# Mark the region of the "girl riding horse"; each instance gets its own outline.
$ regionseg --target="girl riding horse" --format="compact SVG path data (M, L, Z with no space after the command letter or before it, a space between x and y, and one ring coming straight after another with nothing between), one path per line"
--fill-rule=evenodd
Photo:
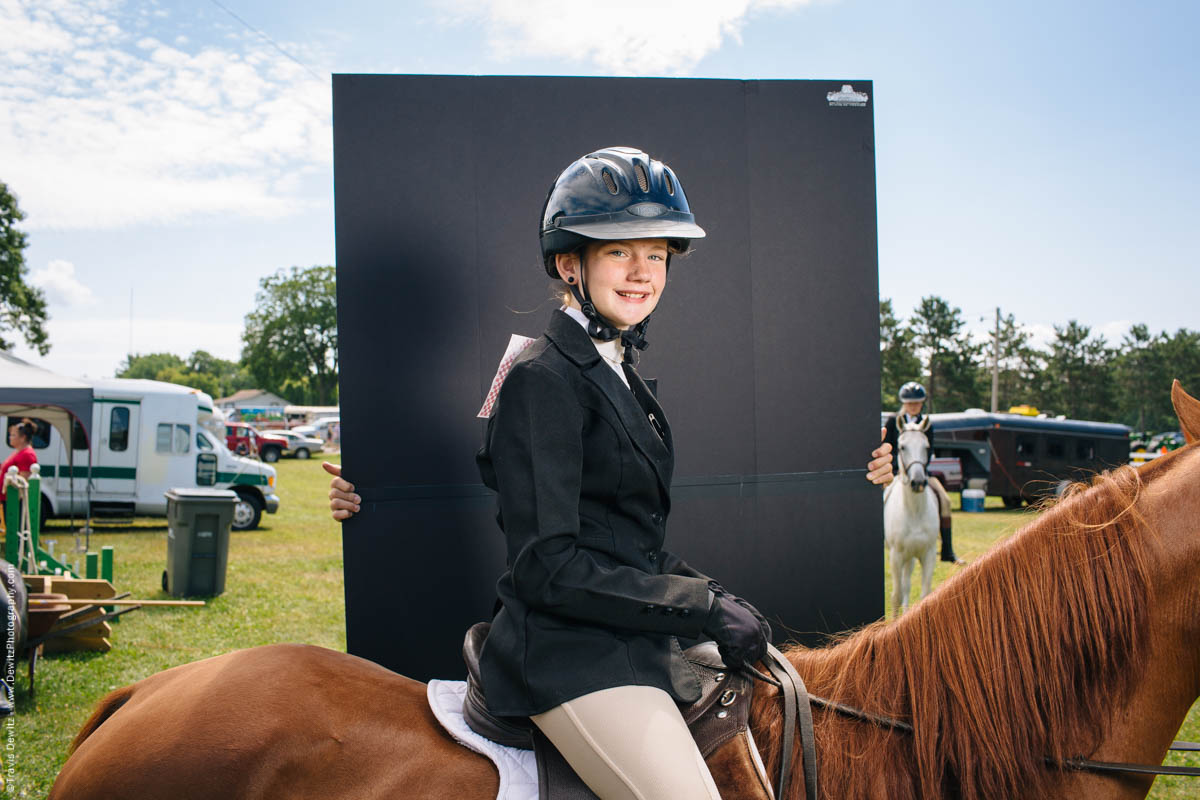
M901 406L890 423L886 427L884 441L891 445L894 457L898 455L898 437L906 425L913 424L920 425L932 446L934 433L932 420L929 415L921 413L927 396L925 388L917 381L909 381L902 386L898 393ZM952 542L952 523L950 499L938 476L929 475L928 484L935 494L938 502L941 543L941 560L961 565L966 563L955 555ZM928 468L933 451L931 446L927 454L925 467Z
M611 147L587 154L567 167L552 185L541 214L540 239L544 269L558 284L565 305L554 313L543 336L525 350L505 378L477 460L484 484L498 493L499 521L507 542L508 567L498 582L500 605L481 655L482 682L492 714L530 717L599 798L719 798L719 793L676 705L699 697L700 683L682 657L677 638L712 638L729 666L754 663L764 656L771 629L756 609L664 547L673 461L672 434L663 410L635 368L634 352L645 347L647 325L665 290L670 262L706 233L696 223L678 178L669 166L632 147ZM359 510L352 485L335 476L330 503L336 520ZM866 477L879 485L892 480L890 447L874 451Z
M955 576L896 623L877 622L826 648L786 647L784 653L812 693L867 713L867 719L814 707L815 750L820 796L854 800L1048 800L1129 800L1145 797L1155 776L1145 764L1159 764L1200 690L1200 535L1200 403L1175 384L1173 399L1188 445L1135 470L1126 466L1071 489L1059 502ZM275 644L240 650L165 670L109 692L79 730L47 800L290 800L349 796L360 800L495 800L502 784L492 760L461 745L442 728L430 709L427 686L350 654L307 645ZM787 728L774 688L761 685L753 695L748 724L769 776L777 773L790 739L790 761L798 764L803 738ZM725 773L716 777L725 800L759 800L760 787ZM802 800L804 780L774 794L780 800ZM884 716L909 727L882 724Z

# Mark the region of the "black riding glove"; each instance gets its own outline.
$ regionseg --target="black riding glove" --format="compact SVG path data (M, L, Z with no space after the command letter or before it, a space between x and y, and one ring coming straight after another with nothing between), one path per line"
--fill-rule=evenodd
M763 658L766 652L767 640L757 618L747 609L731 599L729 595L720 596L715 593L702 631L717 643L720 654L727 667L734 668L747 664L754 664Z
M727 591L719 582L709 579L709 588L716 596L729 599L741 606L753 614L758 621L764 637L769 643L772 637L772 630L769 624L755 606L743 599Z

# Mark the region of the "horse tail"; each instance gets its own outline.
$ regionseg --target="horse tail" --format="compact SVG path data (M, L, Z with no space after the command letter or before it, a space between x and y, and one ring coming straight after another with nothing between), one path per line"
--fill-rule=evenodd
M128 685L112 691L99 702L95 710L70 744L68 752L73 754L81 744L132 697L134 690L134 685Z

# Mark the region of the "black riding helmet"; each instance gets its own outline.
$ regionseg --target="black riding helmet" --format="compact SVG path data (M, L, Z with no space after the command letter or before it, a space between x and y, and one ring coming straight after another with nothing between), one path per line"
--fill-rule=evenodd
M899 391L898 395L900 402L924 401L927 396L925 389L919 382L911 381L904 384Z
M609 147L587 154L570 165L559 175L548 194L541 217L540 241L544 267L550 278L559 277L555 261L556 254L572 252L591 241L655 238L667 239L673 252L682 253L690 247L690 240L704 237L706 232L695 223L681 184L669 167L640 150L628 147ZM648 318L631 330L623 332L597 312L591 300L585 286L569 285L589 321L588 332L592 337L606 341L621 337L628 361L631 348L645 349L644 334Z

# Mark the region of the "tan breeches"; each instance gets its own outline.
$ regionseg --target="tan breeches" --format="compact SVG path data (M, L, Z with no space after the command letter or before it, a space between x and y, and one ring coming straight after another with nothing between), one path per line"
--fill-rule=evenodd
M943 518L947 518L951 516L951 507L950 500L946 491L938 478L934 476L928 476L928 486L933 489L938 499L939 511L939 516Z
M662 689L644 686L621 686L595 692L576 698L531 719L556 747L590 789L602 800L720 800L720 795L705 763L673 699Z

